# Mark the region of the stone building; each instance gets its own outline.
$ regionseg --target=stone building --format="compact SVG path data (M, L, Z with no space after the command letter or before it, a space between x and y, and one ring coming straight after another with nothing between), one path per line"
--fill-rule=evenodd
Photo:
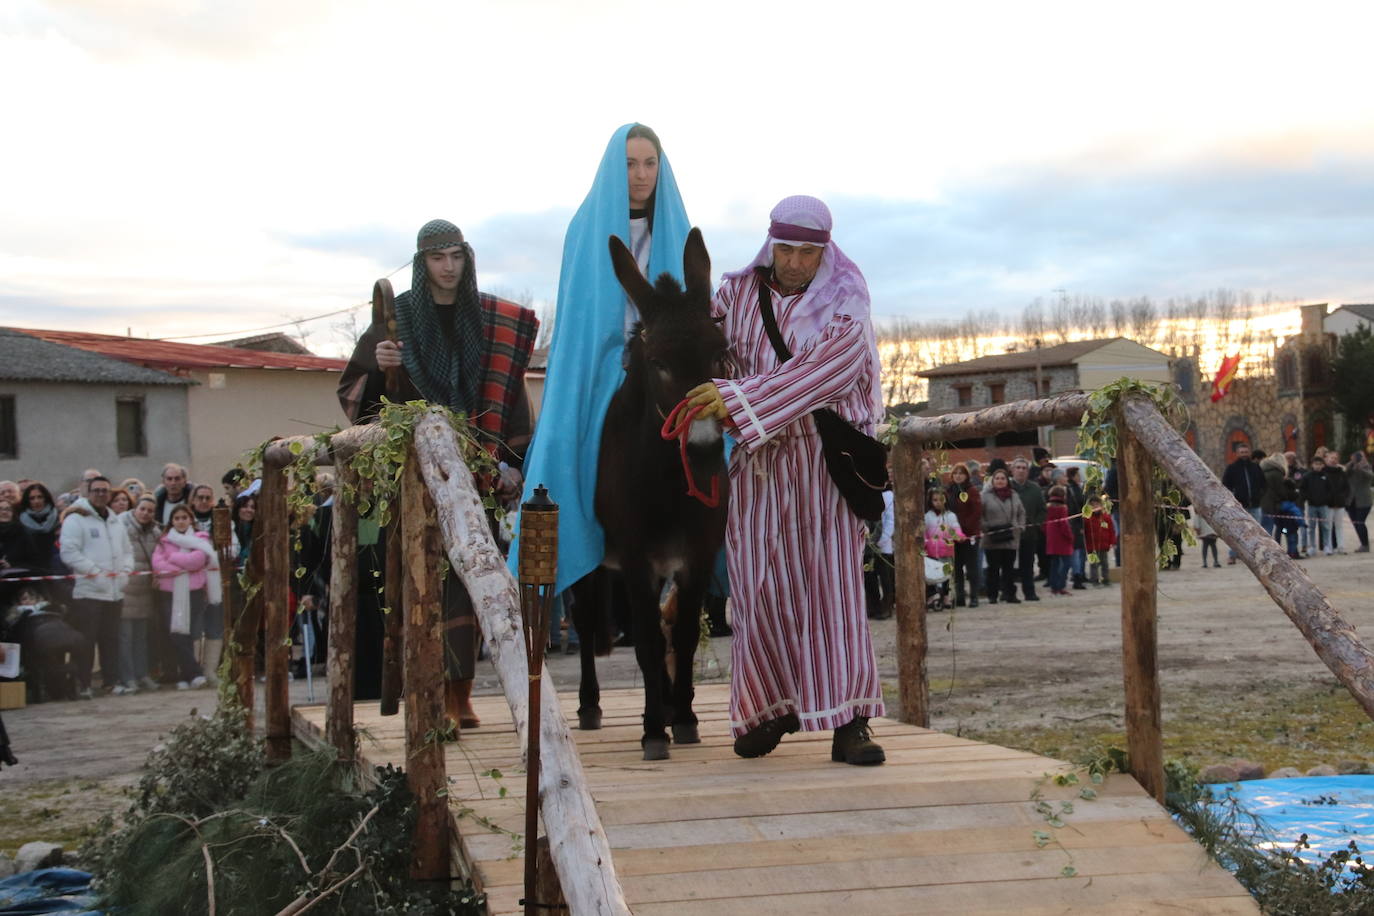
M928 380L928 408L923 416L974 410L995 404L1074 391L1090 391L1123 377L1166 384L1174 379L1168 355L1121 337L1070 342L1047 348L1033 348L936 367L917 374ZM1074 427L1003 433L985 440L968 440L950 444L949 459L1005 457L1028 453L1031 446L1042 445L1058 456L1075 454L1078 430Z
M1185 435L1190 444L1214 470L1220 471L1231 459L1239 443L1270 452L1294 450L1306 460L1320 446L1334 446L1342 434L1332 402L1332 363L1338 337L1328 329L1325 304L1302 306L1300 333L1275 349L1272 374L1237 379L1220 402L1211 402L1211 375L1203 376L1196 354L1174 359L1175 384L1190 410L1191 422ZM1217 367L1205 367L1214 374Z
M194 383L189 379L48 341L11 329L0 328L0 479L40 478L56 491L70 489L79 482L84 468L97 467L116 483L130 476L155 482L165 461L189 463L191 452L187 391Z

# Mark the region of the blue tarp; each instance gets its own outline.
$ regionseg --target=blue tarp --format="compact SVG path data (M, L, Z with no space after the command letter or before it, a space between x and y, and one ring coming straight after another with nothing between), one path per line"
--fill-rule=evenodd
M103 911L97 909L97 899L88 893L91 877L90 873L66 868L48 868L26 872L0 881L0 916L46 916L51 913L66 916L103 916Z
M1357 843L1366 861L1374 861L1374 775L1351 775L1347 776L1253 780L1209 786L1217 801L1212 804L1218 811L1227 806L1226 799L1234 799L1238 808L1237 827L1243 830L1257 828L1259 848L1292 851L1302 834L1306 834L1311 848L1297 852L1303 860L1316 865L1333 853L1347 847L1352 840Z

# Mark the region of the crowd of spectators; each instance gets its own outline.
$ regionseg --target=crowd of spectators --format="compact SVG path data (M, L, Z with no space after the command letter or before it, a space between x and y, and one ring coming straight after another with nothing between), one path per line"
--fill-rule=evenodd
M246 559L256 507L256 487L237 469L223 476L221 495L211 485L190 483L185 467L169 462L155 488L133 477L114 483L97 469L86 469L76 489L56 494L40 480L0 481L0 641L19 644L32 700L89 699L99 690L116 697L167 686L185 691L212 684L223 645L224 619L219 555L209 540L215 504L232 507L234 530L230 554L240 567Z
M1115 466L1105 469L1100 491L1088 492L1083 470L1078 465L1056 466L1046 450L1036 448L1032 456L957 463L942 472L928 465L924 538L927 562L928 606L934 611L956 606L978 607L980 599L992 604L1042 600L1036 585L1045 584L1052 596L1069 597L1076 590L1110 585L1109 566L1120 565L1118 483ZM1352 552L1370 552L1367 525L1374 472L1364 452L1355 452L1344 465L1338 452L1321 447L1306 465L1292 452L1270 456L1240 444L1221 481L1295 560L1349 552L1347 517L1358 541ZM889 492L887 513L872 529L867 586L870 618L891 617L894 601L892 500ZM1156 526L1159 545L1175 544L1170 567L1178 569L1183 560L1183 532L1175 527L1180 515L1193 530L1201 547L1202 567L1219 566L1216 531L1185 503L1162 507ZM1236 563L1233 550L1227 563Z

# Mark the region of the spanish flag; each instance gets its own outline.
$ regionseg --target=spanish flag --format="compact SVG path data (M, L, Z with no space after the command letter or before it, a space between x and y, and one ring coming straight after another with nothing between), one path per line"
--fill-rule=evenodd
M1227 393L1235 377L1241 358L1239 354L1224 358L1219 371L1212 384L1211 401L1215 403L1221 400Z

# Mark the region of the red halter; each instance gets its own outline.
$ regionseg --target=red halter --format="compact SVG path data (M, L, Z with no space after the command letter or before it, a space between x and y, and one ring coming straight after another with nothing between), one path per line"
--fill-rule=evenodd
M665 440L678 439L682 464L688 487L687 494L709 508L718 506L720 477L718 473L711 477L711 491L709 496L697 488L687 455L687 446L691 425L701 411L701 406L688 408L688 399L682 399L667 415L661 431L661 437Z

